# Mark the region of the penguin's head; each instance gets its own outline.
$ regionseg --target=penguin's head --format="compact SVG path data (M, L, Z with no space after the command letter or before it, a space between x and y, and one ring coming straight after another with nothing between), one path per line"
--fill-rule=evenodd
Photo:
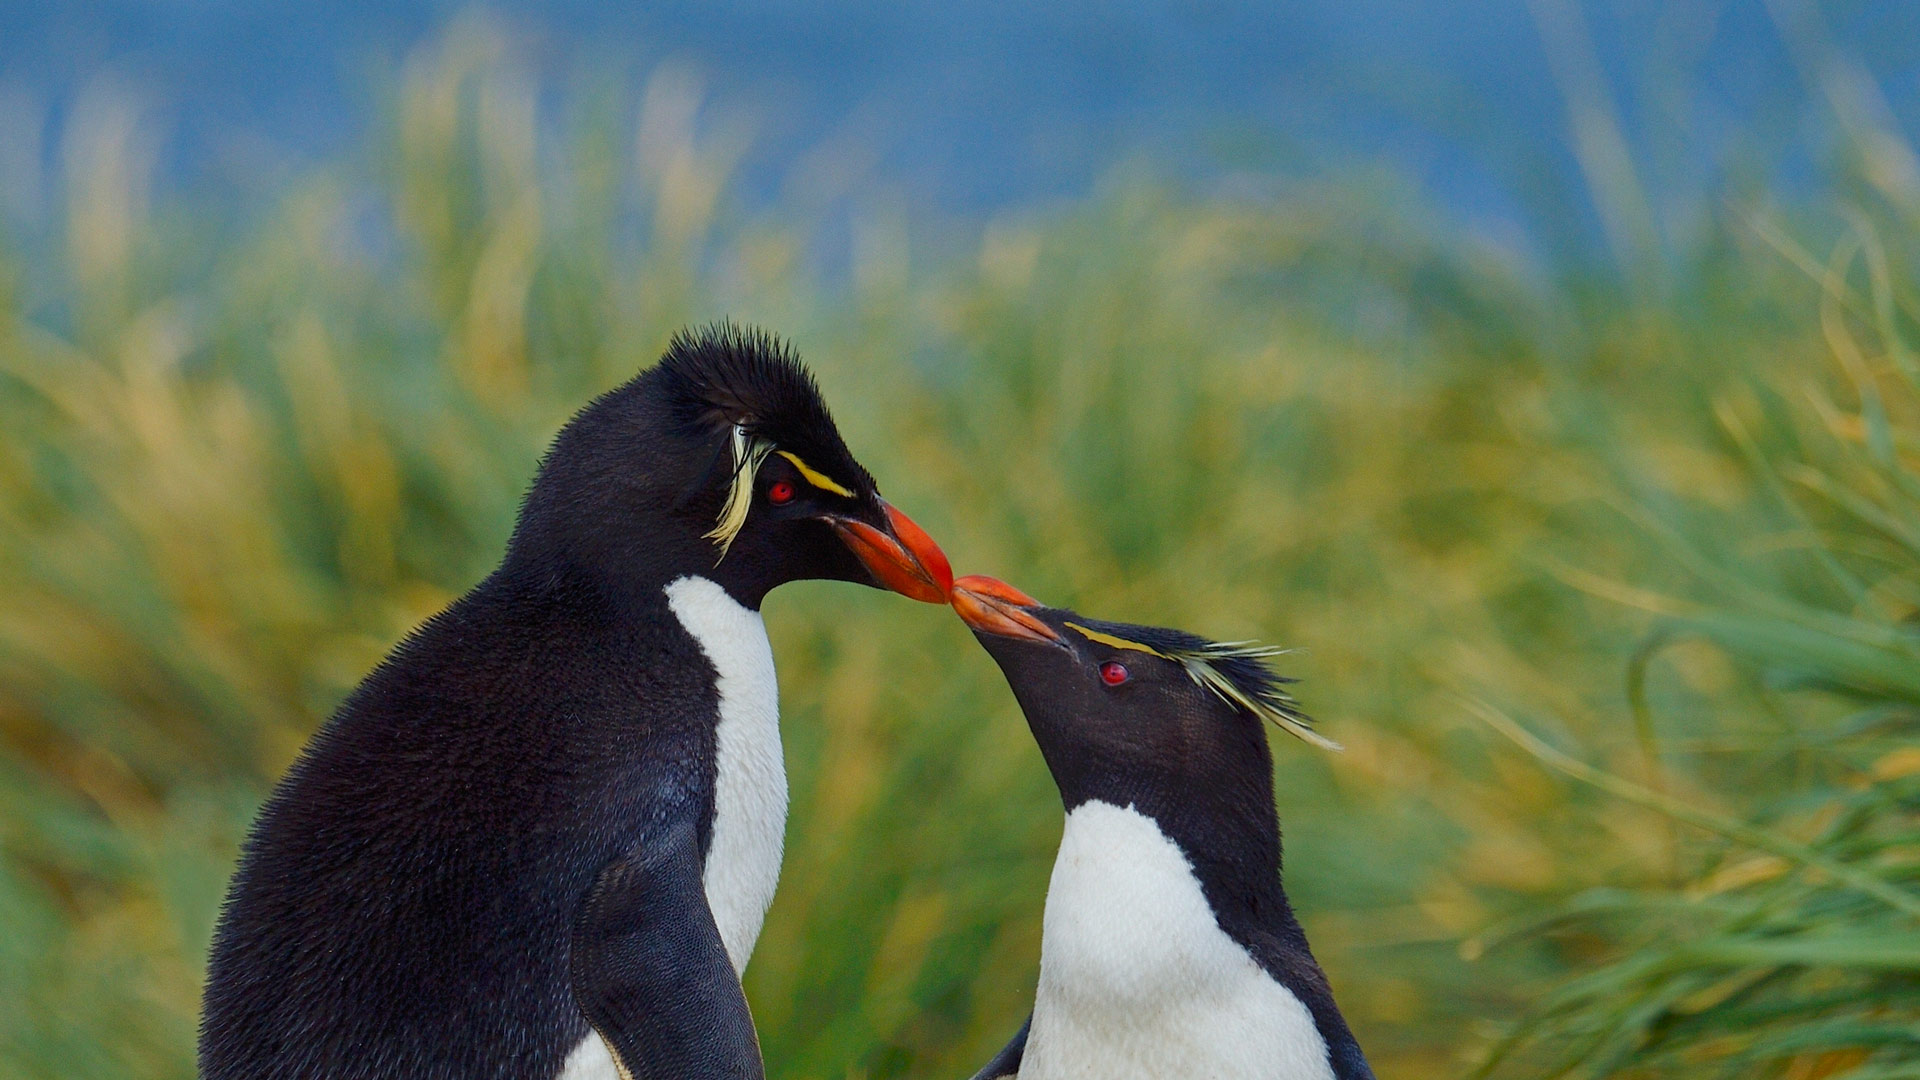
M882 498L870 473L849 453L811 375L783 342L762 332L721 324L675 335L658 364L585 406L558 435L539 470L510 544L509 564L558 563L608 580L658 584L689 573L711 578L741 602L757 607L765 592L790 580L833 579L863 583L929 602L945 603L952 575L943 552L916 524Z
M1315 730L1265 660L1280 651L1247 643L1220 643L1178 630L1098 621L1066 609L1046 607L1005 583L975 574L955 580L951 604L1002 669L1069 808L1092 799L1179 816L1222 804L1240 807L1272 829L1271 762L1263 727L1269 722L1316 746L1338 747Z

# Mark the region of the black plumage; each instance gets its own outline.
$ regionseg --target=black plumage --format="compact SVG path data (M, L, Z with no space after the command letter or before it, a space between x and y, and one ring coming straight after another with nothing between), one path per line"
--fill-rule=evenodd
M1280 838L1266 725L1277 708L1304 722L1281 677L1264 662L1275 650L1217 642L1178 630L1094 620L1065 609L1045 608L992 579L963 578L955 584L955 605L1006 675L1069 812L1093 799L1149 817L1186 857L1221 931L1247 951L1266 973L1306 1006L1325 1044L1336 1080L1371 1080L1372 1074L1282 887ZM1019 1066L1030 1031L1025 1026L976 1080L1012 1075ZM1231 688L1225 691L1190 669L1193 663L1209 664ZM1102 676L1108 664L1120 664L1117 685Z
M842 535L851 529L880 537L882 555L904 551L896 574L919 568L932 546L885 549L902 520L848 453L812 378L783 344L727 325L676 337L661 363L586 406L557 437L540 465L500 567L407 637L338 708L280 783L251 830L216 933L203 1009L200 1070L207 1080L544 1080L588 1033L590 1018L634 1075L760 1075L746 1007L697 878L711 840L715 798L716 669L670 609L665 585L688 575L715 581L741 607L757 609L769 588L803 577L877 583L871 555L856 555ZM756 501L724 555L708 535L731 495L734 470L713 468L739 427L832 471L847 492L819 491L778 456L742 480ZM798 493L777 506L761 496L776 483ZM673 1011L662 1001L710 1000L707 1008Z

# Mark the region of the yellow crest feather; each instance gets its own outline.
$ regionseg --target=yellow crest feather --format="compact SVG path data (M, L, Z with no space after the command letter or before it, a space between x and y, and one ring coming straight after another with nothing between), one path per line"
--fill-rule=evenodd
M1128 640L1114 635L1094 630L1070 621L1064 624L1089 640L1118 648L1144 652L1167 659L1174 659L1159 650L1145 644Z
M1163 649L1069 621L1064 624L1089 640L1116 648L1139 651L1179 663L1194 682L1230 704L1240 707L1312 745L1335 751L1342 749L1340 744L1315 731L1287 693L1276 685L1261 693L1250 692L1223 673L1215 662L1235 658L1264 659L1283 654L1286 650L1253 642L1210 642L1190 648Z
M812 486L844 497L853 498L853 492L807 464L794 453L784 450L778 450L774 452L789 461Z
M746 522L753 498L753 481L759 467L773 450L772 444L766 440L750 435L743 426L735 425L731 437L731 448L734 466L727 498L716 525L703 536L717 542L721 550L715 564L724 558L732 542Z

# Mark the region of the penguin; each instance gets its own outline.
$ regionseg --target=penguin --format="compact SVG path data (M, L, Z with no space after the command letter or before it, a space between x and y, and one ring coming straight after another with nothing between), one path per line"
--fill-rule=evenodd
M1278 651L1245 643L1218 643L1177 630L1104 622L1050 607L993 578L971 575L955 581L952 604L1002 670L1056 782L1067 815L1044 907L1039 977L1033 1009L1025 1026L974 1080L1125 1080L1190 1076L1212 1080L1372 1080L1371 1068L1336 1003L1281 884L1281 847L1265 722L1323 747L1335 745L1314 730L1265 660Z
M198 1065L205 1080L631 1080L763 1076L756 1035L739 982L778 881L787 803L774 663L759 609L767 592L794 579L845 579L944 604L952 576L939 546L885 499L845 445L813 380L788 346L764 333L722 325L676 335L657 364L587 405L559 432L539 466L497 570L402 641L325 722L265 804L245 843L215 934L203 1002Z

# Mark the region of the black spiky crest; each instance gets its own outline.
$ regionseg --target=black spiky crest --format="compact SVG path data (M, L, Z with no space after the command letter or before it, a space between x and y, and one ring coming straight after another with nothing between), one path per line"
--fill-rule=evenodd
M675 421L698 436L724 439L716 452L731 453L729 491L720 516L709 535L724 553L745 520L754 474L770 453L783 450L850 492L864 495L874 492L872 477L849 453L812 375L787 343L765 331L724 321L675 333L656 370L666 386Z
M738 426L748 435L797 454L850 487L871 488L872 479L847 450L814 379L788 343L765 331L721 321L704 327L684 329L673 336L658 366L679 422L714 433Z
M1313 730L1311 717L1304 713L1285 686L1297 681L1274 672L1266 661L1289 650L1252 642L1219 642L1176 629L1110 622L1076 616L1065 624L1090 640L1149 653L1181 664L1193 680L1233 706L1272 723L1304 741L1327 749L1340 750L1339 744Z

